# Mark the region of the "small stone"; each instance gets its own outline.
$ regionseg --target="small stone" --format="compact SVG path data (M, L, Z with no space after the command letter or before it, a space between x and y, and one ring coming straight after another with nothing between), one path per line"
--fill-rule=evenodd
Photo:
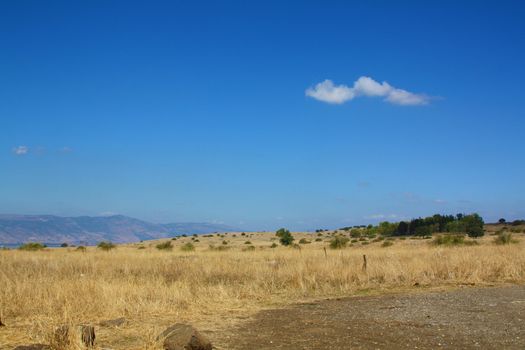
M212 345L209 340L198 332L195 328L190 325L182 324L175 324L175 325L168 327L158 338L163 341L163 350L212 350Z

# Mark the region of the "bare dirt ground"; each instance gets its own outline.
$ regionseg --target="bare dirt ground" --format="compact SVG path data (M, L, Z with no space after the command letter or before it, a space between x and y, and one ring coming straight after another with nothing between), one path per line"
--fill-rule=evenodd
M507 286L509 287L469 288L443 292L429 292L372 296L364 296L302 304L284 309L266 310L259 313L251 320L242 324L226 334L209 334L219 349L438 349L525 349L525 286Z

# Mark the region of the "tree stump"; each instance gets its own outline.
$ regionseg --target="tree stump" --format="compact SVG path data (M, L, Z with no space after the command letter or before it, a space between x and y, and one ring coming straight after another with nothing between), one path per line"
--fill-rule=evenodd
M83 348L93 348L95 343L95 331L94 326L86 325L79 325L78 328L78 344Z
M70 338L69 329L70 329L68 325L61 325L55 329L52 345L56 348L62 349L67 348L70 344Z

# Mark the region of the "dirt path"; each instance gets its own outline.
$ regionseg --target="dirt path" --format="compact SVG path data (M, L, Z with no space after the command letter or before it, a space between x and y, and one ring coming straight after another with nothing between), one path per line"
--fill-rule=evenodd
M219 349L418 349L525 349L525 286L510 286L512 287L468 288L445 292L435 292L398 295L366 296L297 305L288 309L270 310L261 312L252 320L233 330L230 335L216 343Z

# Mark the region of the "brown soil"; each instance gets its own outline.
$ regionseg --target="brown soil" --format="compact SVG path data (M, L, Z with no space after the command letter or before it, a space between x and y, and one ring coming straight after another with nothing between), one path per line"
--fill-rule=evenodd
M525 286L512 286L508 287L478 288L466 288L444 292L431 292L374 296L364 296L335 300L328 300L298 305L285 309L268 310L258 313L255 318L226 333L210 335L218 349L438 349L525 349Z

